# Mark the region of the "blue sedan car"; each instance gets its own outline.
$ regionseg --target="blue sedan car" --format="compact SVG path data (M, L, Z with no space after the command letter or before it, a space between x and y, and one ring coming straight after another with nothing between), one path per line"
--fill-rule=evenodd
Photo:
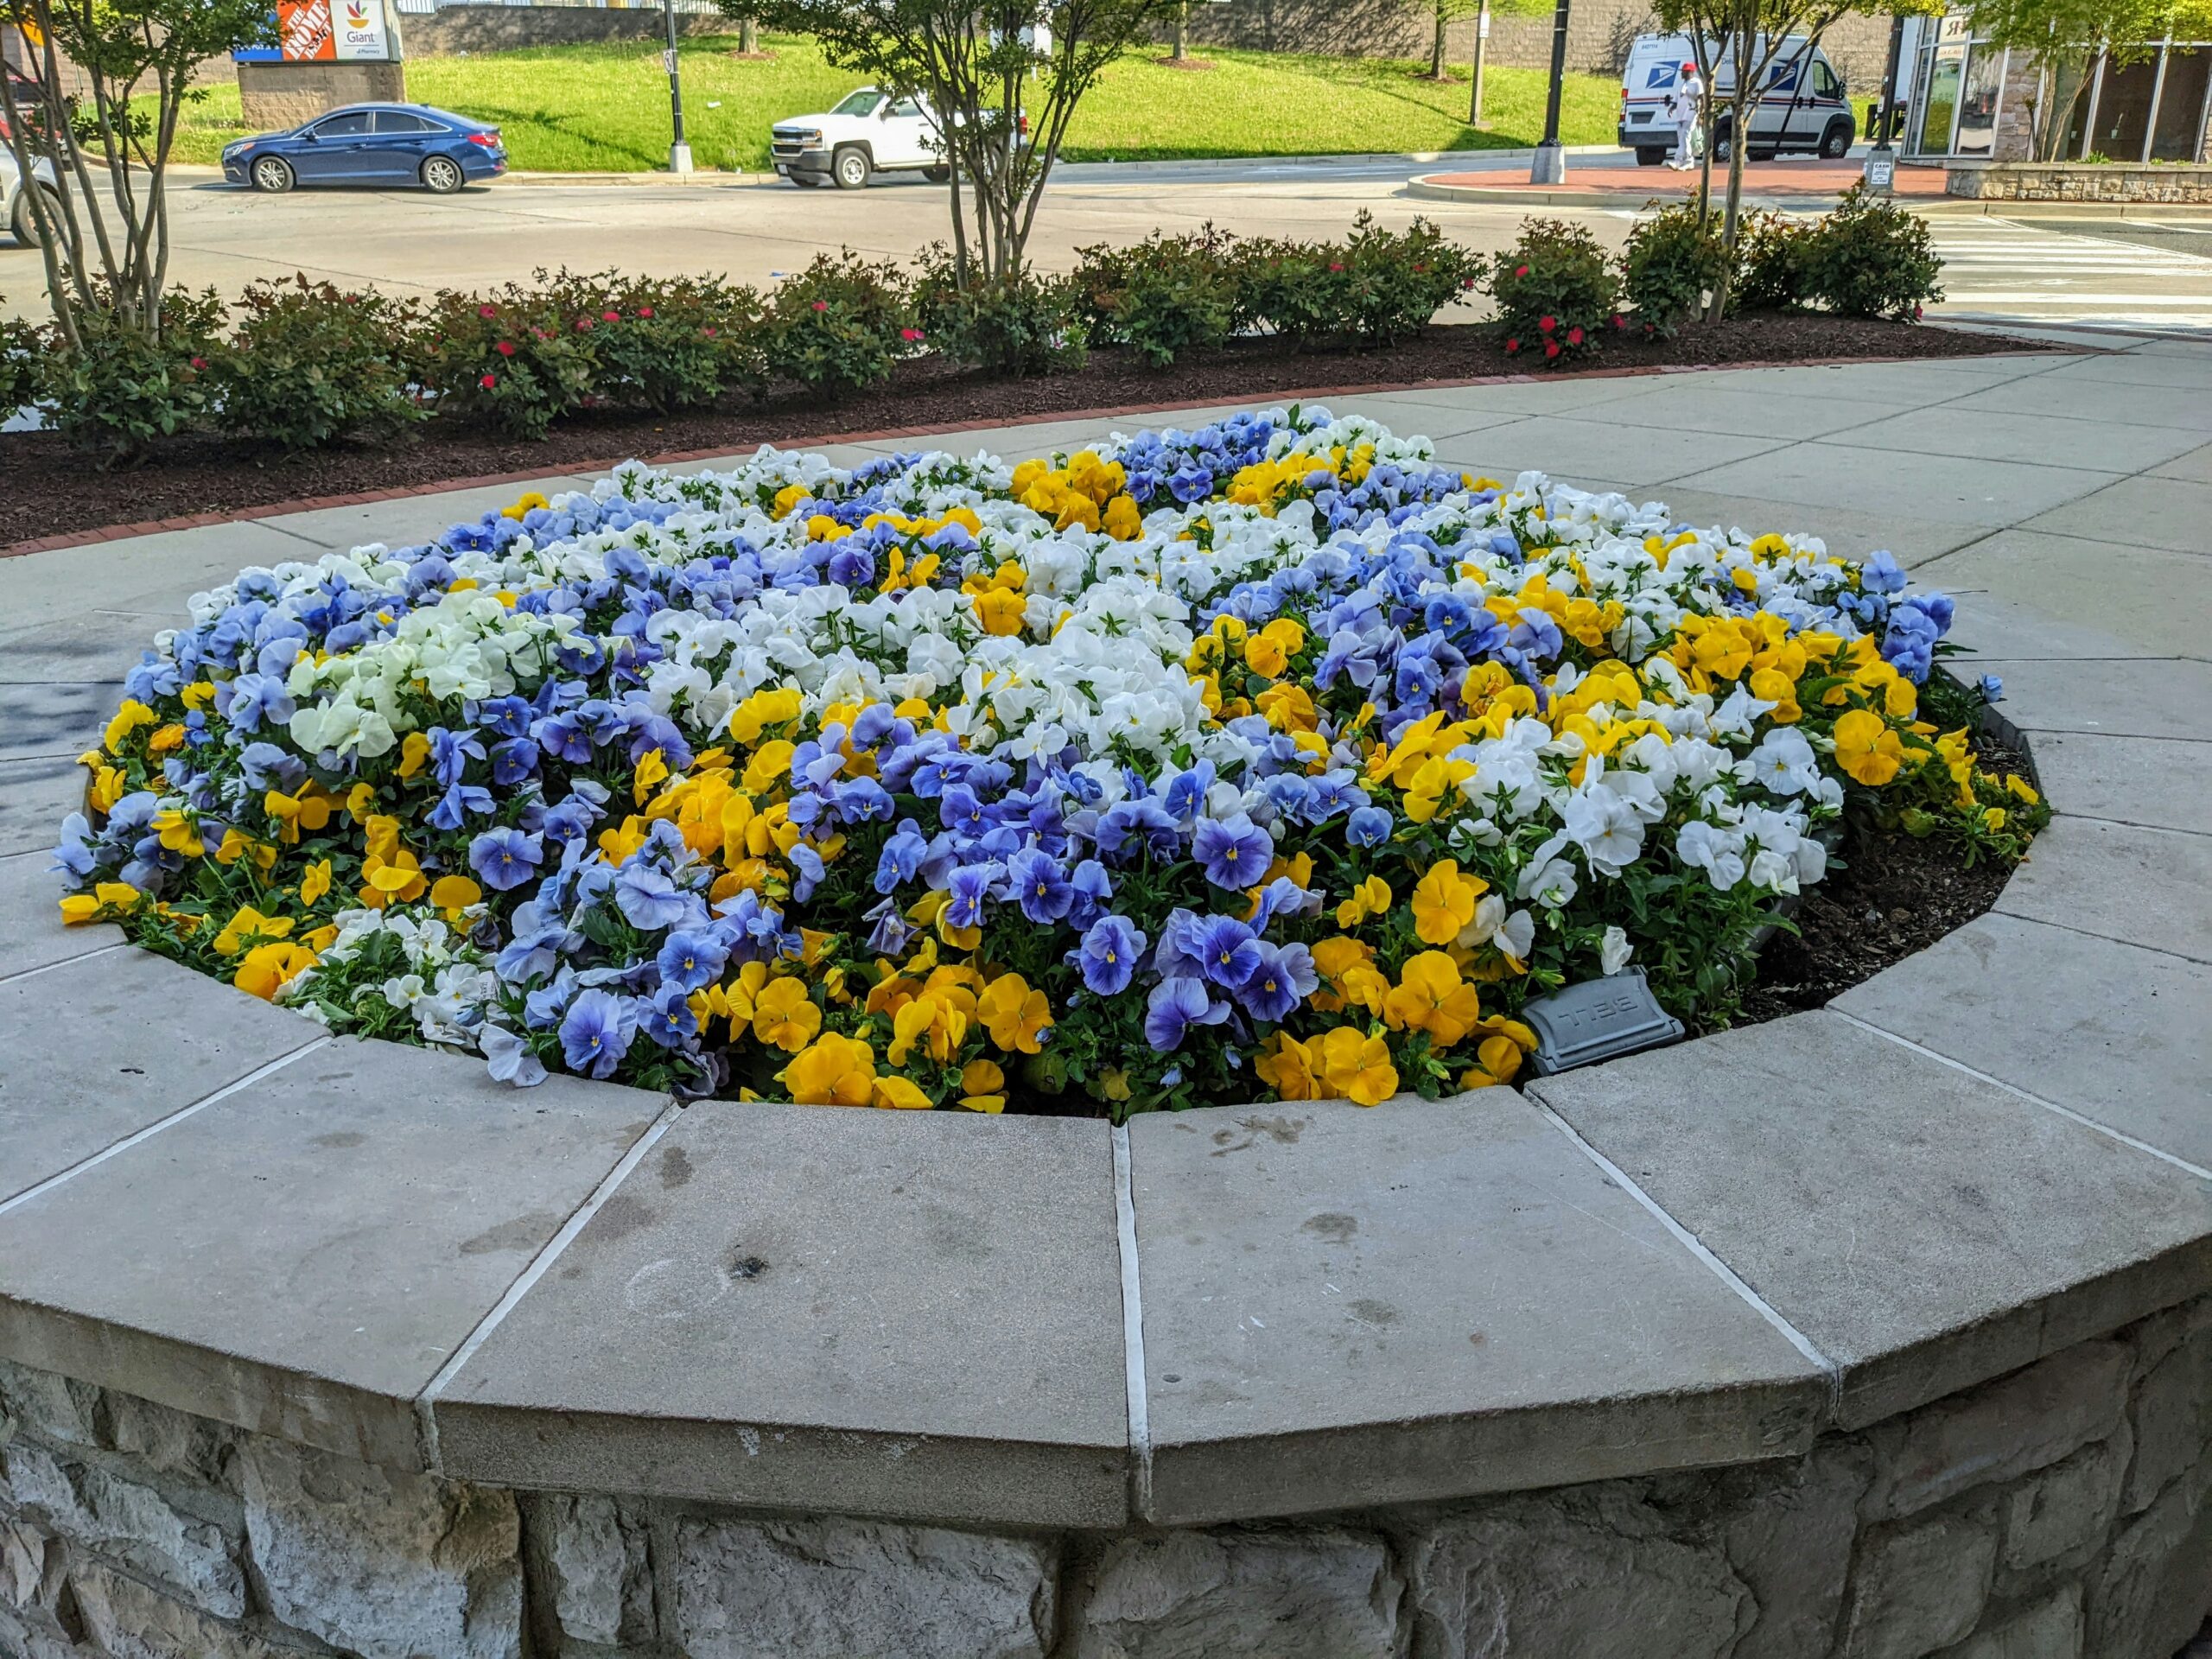
M459 191L467 181L488 180L505 172L506 156L499 129L446 111L417 105L356 105L333 111L292 130L236 142L226 147L221 159L226 180L275 194L308 185L388 187L416 184L440 194Z

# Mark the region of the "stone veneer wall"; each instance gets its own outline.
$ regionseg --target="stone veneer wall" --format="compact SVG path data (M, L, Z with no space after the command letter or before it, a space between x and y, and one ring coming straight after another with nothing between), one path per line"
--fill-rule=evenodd
M2212 166L2164 163L2146 165L2037 163L2010 163L1998 166L1963 168L1955 165L1947 171L1946 189L1948 195L1971 199L2036 201L2082 201L2193 204L2212 203Z
M1284 1524L1095 1535L998 1535L836 1517L772 1517L683 1503L486 1489L382 1470L50 1375L0 1363L0 1652L26 1659L265 1659L337 1651L378 1659L1450 1659L1504 1653L1535 1659L2164 1659L2190 1636L2212 1598L2212 1298L2202 1299L1789 1460Z

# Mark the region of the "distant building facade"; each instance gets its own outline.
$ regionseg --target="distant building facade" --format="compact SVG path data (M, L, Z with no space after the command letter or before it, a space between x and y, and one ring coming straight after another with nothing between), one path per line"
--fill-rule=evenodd
M2042 68L2028 51L1999 48L1974 36L1968 14L1955 10L1942 16L1906 18L1900 73L1909 99L1902 148L1905 156L2003 162L2034 160L2034 136L2052 110L2062 124L2052 160L2072 161L2097 157L2113 162L2201 162L2207 158L2208 133L2212 131L2212 41L2165 40L2149 44L2146 55L2132 62L2101 56L2083 73Z

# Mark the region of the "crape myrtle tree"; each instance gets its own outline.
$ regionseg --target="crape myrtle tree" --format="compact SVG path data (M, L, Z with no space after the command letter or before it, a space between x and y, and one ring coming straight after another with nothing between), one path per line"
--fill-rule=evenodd
M1707 87L1705 154L1700 197L1701 218L1709 212L1712 162L1716 130L1725 122L1728 136L1727 175L1720 232L1729 259L1708 302L1707 320L1717 321L1725 314L1741 213L1742 172L1760 90L1789 42L1799 41L1808 59L1813 45L1840 17L1853 11L1897 9L1878 0L1655 0L1654 14L1662 29L1689 36L1698 68ZM1718 72L1725 69L1730 83L1725 100L1716 94Z
M1974 34L1997 47L2020 51L2031 56L2040 81L2031 113L2033 157L2044 161L2058 159L2074 107L2084 94L2101 54L2122 66L2155 55L2160 39L2199 40L2212 37L2212 0L1971 0L1968 9Z
M922 96L932 110L948 165L955 281L964 288L1018 279L1039 201L1076 108L1105 68L1173 14L1176 0L721 0L726 10L746 6L772 29L812 35L832 66L863 73L888 92Z
M268 0L0 0L0 27L21 30L39 106L24 110L7 77L0 77L0 115L5 115L15 156L27 179L42 159L63 186L57 202L41 190L29 195L51 301L65 349L80 352L88 328L114 329L158 344L169 253L166 173L180 118L197 93L190 81L196 65L240 47L273 42L276 26ZM80 91L65 91L64 64L75 67Z

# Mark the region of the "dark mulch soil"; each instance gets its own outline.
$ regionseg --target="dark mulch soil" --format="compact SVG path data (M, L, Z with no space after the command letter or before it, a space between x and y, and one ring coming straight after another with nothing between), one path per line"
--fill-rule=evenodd
M2012 865L1986 858L1967 866L1958 844L1883 830L1854 822L1834 863L1821 882L1806 891L1794 918L1800 933L1777 932L1761 952L1757 980L1734 1023L1752 1024L1823 1007L1834 997L1937 941L1989 910L2013 872ZM1974 744L1981 766L2001 775L2030 776L2024 755L1985 735Z
M1450 382L1530 368L1530 357L1507 358L1492 330L1481 325L1435 325L1399 346L1363 353L1296 353L1264 337L1240 341L1210 359L1154 372L1121 350L1097 351L1080 372L1007 383L960 371L932 358L902 364L885 388L838 404L797 393L683 415L588 414L563 423L541 444L436 427L391 447L346 447L289 458L259 444L201 436L174 441L128 475L98 473L53 434L0 435L0 547L101 526L242 510L312 498L410 487L523 471L553 473L693 451L741 451L765 442L787 445L842 433L1002 422L1169 402L1258 402L1316 387ZM1611 341L1589 367L1602 369L1855 359L1958 357L2044 348L2001 337L1823 315L1752 315L1688 330L1674 339Z

